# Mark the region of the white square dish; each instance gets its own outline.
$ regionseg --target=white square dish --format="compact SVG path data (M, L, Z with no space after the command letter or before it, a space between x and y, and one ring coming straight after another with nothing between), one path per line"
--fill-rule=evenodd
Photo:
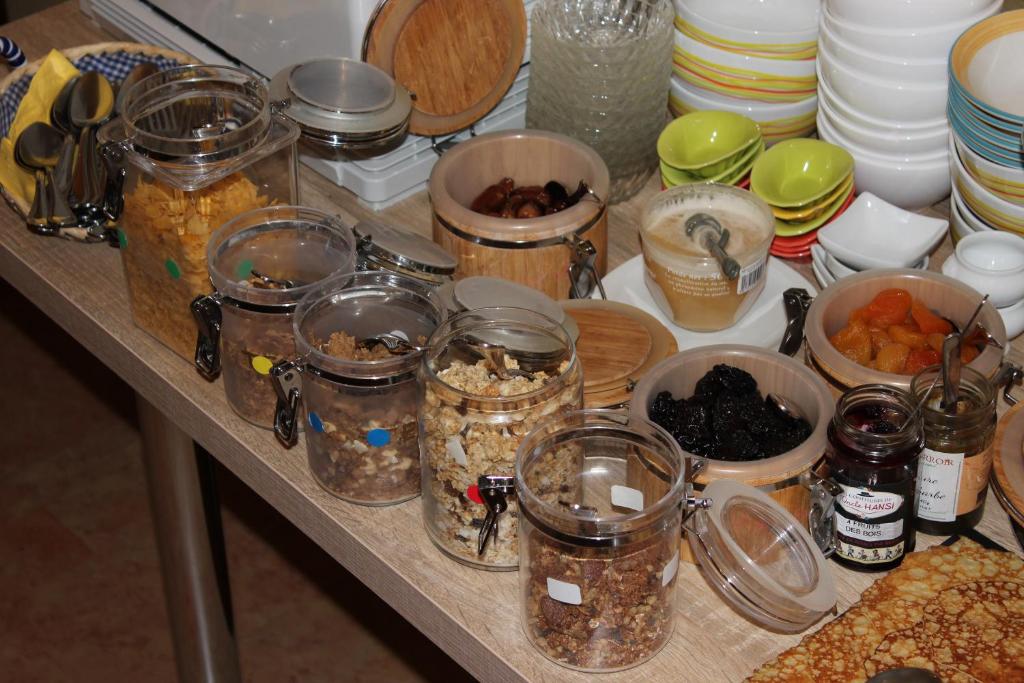
M856 269L911 267L934 249L943 238L948 227L948 221L921 215L901 209L868 192L861 193L844 213L818 231L818 240L827 251L846 264Z

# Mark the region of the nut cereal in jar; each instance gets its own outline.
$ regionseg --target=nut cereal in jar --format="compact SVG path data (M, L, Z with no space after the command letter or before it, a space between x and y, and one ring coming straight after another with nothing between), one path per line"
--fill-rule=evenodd
M460 314L441 325L431 338L420 372L421 395L419 427L421 435L424 519L429 536L444 553L459 561L479 568L510 570L518 566L517 509L513 500L485 550L478 552L478 535L488 513L476 486L480 475L512 475L517 447L538 422L548 416L582 408L582 374L572 341L562 326L547 317L529 310L506 307L477 309Z
M261 427L273 427L276 395L268 372L275 363L293 358L296 354L292 325L296 306L303 296L332 275L353 272L355 263L355 239L350 228L336 218L311 208L292 206L273 206L246 212L221 227L210 239L207 255L210 277L216 292L195 298L191 306L199 330L195 356L197 369L209 380L223 373L225 393L229 404L241 417Z
M318 484L331 494L347 501L367 505L389 505L407 500L420 494L420 450L417 423L417 371L427 338L444 317L431 288L415 280L379 270L332 278L305 297L297 308L293 325L298 359L279 363L270 371L278 397L274 428L278 437L287 447L296 443L300 409L306 418L305 438L310 472Z

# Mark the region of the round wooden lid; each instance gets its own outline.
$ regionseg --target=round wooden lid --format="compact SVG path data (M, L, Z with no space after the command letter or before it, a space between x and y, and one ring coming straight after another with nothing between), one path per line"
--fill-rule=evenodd
M999 422L993 447L993 463L991 479L994 491L1007 512L1020 524L1024 524L1024 403L1019 403L1005 414Z
M576 348L583 372L585 405L589 408L611 407L628 402L633 386L649 368L678 350L674 335L654 317L635 307L612 301L584 299L558 302L574 320L581 331Z
M527 37L526 13L522 0L383 0L370 20L364 35L363 59L386 72L413 94L413 109L408 129L421 135L444 135L466 128L480 119L500 101L512 84L521 65Z

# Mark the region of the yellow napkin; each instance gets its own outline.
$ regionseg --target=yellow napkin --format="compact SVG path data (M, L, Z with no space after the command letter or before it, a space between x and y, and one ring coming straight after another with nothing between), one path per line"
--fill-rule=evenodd
M26 94L22 100L6 138L0 141L0 184L10 194L30 204L34 198L34 180L32 175L16 164L14 154L14 142L22 131L33 123L41 121L49 123L51 106L56 97L65 84L72 78L79 75L79 70L57 50L52 50L46 58L34 77Z

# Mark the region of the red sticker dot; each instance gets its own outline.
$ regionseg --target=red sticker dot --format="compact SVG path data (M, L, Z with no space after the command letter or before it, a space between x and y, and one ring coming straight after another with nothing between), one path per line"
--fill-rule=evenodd
M474 502L478 504L483 504L483 501L480 495L478 486L474 484L468 487L466 493L468 498Z

